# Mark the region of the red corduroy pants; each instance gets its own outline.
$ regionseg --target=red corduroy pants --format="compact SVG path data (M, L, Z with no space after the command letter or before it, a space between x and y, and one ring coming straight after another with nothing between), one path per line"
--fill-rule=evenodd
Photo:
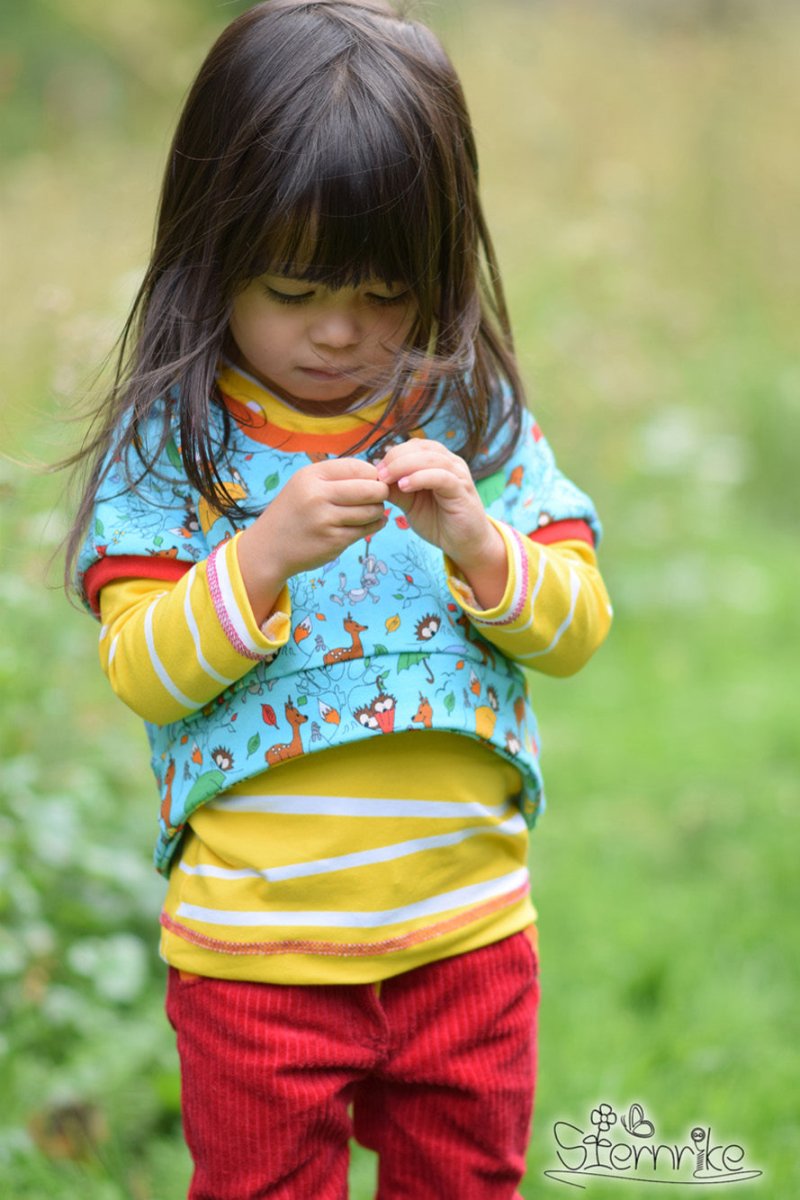
M379 1154L378 1200L514 1200L525 1166L535 1083L538 975L535 951L524 932L478 950L418 968L375 985L287 986L186 976L170 969L166 1012L176 1032L181 1067L184 1132L195 1166L188 1200L343 1200L347 1195L348 1141L351 1135Z

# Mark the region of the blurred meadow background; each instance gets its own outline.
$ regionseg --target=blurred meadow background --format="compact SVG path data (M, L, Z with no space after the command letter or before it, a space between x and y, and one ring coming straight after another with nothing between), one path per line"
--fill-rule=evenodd
M800 10L779 0L441 0L420 10L441 33L464 78L481 147L484 196L502 264L531 402L565 469L595 496L607 531L600 556L617 614L610 641L578 678L532 681L544 735L549 811L533 838L532 865L540 917L543 990L537 1111L524 1197L558 1193L553 1122L566 1119L588 1131L593 1106L641 1103L663 1141L684 1142L693 1125L711 1125L715 1143L741 1143L748 1165L762 1168L761 1194L779 1200L800 1194L798 851L798 448L800 444L800 169ZM117 334L146 259L162 164L181 99L214 33L247 4L196 0L34 0L4 7L0 73L2 104L0 395L0 521L2 526L0 715L0 1196L23 1199L178 1200L191 1170L180 1134L177 1059L162 1008L163 968L155 954L161 883L150 866L156 802L139 721L114 700L96 663L96 628L60 594L57 548L70 517L63 479L41 471L79 442L74 417ZM355 1151L352 1196L371 1196L372 1159Z

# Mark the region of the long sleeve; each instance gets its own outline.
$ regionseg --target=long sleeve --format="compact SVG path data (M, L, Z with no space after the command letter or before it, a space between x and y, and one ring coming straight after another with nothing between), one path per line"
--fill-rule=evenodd
M449 589L477 631L518 665L556 676L572 675L584 665L603 641L610 627L612 611L593 547L584 540L566 540L544 544L523 535L504 522L495 520L494 524L502 534L507 550L508 582L500 603L491 610L480 610L471 589L454 564L446 558Z
M194 565L175 583L146 577L121 577L105 584L100 594L101 628L99 645L101 664L116 694L135 712L153 724L169 724L206 705L260 661L274 657L289 638L290 604L287 588L278 599L275 610L259 629L252 612L238 567L235 538L222 544L206 559Z

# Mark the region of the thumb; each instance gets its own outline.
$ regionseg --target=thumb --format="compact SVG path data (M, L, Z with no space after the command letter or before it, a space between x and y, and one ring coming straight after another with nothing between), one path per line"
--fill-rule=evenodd
M397 506L407 515L410 513L414 506L416 495L415 493L405 493L399 489L396 484L389 484L389 494L387 498L388 503Z

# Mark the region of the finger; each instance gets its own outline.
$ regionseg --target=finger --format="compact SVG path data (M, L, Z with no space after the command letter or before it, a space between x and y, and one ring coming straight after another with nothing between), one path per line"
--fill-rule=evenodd
M406 443L403 447L393 448L403 452L387 456L378 466L378 479L388 482L395 482L402 476L424 467L438 467L448 469L462 478L467 478L469 471L465 462L438 443L429 444L418 443Z
M464 487L463 480L450 470L438 468L420 468L398 478L396 486L404 494L409 494L425 490L432 491L443 498L455 498L464 495Z
M423 436L416 436L395 444L387 449L381 461L386 461L411 451L425 448L437 452L442 452L449 455L451 452L441 441Z
M401 509L402 511L407 512L413 507L414 501L413 495L406 495L398 489L396 485L391 485L389 492L389 503Z
M385 514L380 520L366 526L362 527L361 534L362 537L370 537L380 532L385 526L388 520L388 518Z
M377 479L377 470L374 464L354 457L344 457L326 459L311 465L308 469L322 479L331 480L362 479L362 480Z
M373 504L381 505L388 499L389 491L388 484L374 479L342 480L329 481L325 490L325 495L329 502L338 506Z
M440 443L432 439L420 438L412 438L403 443L390 447L382 459L376 464L378 468L391 466L411 456L426 456L430 458L452 457L451 452Z
M334 515L335 524L339 527L363 526L374 523L381 523L387 518L383 506L369 505L363 506L355 506L340 508Z
M387 518L384 515L380 520L374 521L361 526L347 525L338 526L338 531L343 545L351 545L362 538L370 537L380 532L386 525Z

